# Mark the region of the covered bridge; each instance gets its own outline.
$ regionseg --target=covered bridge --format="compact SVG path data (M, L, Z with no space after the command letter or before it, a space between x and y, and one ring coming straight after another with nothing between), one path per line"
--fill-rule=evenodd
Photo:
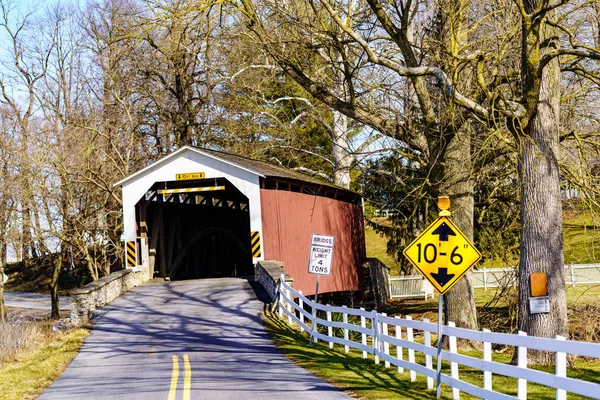
M286 272L294 278L294 286L308 295L314 294L316 276L308 274L308 264L311 235L315 233L335 236L335 248L331 275L321 280L319 292L332 292L356 290L360 289L360 267L365 259L365 252L362 199L358 194L311 177L285 168L231 154L186 146L116 183L122 187L124 227L127 267L148 272L149 277L167 277L171 279L188 279L208 277L225 277L253 275L253 264L260 260L276 260L284 262Z

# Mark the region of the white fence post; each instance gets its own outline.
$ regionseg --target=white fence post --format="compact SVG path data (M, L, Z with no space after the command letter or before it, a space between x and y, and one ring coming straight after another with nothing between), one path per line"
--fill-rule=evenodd
M383 342L383 350L384 354L389 356L389 342L384 338L382 338ZM382 334L386 336L388 335L388 324L386 323L382 323ZM386 360L384 361L385 368L389 368L390 366L390 362ZM387 316L387 314L382 312L382 316Z
M487 290L487 272L486 267L483 267L483 276L484 290Z
M283 302L284 302L283 285L284 279L283 274L280 278L280 283L278 289L278 296L279 300L278 309L278 315L280 319L283 318Z
M455 336L449 336L449 349L450 353L457 354L457 341ZM450 362L451 372L451 378L458 380L459 378L458 364L455 362ZM452 399L460 399L460 393L459 389L452 387ZM455 322L448 322L448 327L455 327Z
M573 287L576 285L575 271L574 266L575 265L571 264L569 266L571 274L571 283Z
M304 310L304 303L301 296L300 298L299 296L299 304L300 310ZM301 322L304 323L304 314L301 312L299 312L299 317ZM301 323L300 328L301 333L303 333L305 331ZM304 295L303 294L302 290L299 290L300 295Z
M314 327L313 331L316 332L318 332L318 326L317 319L318 315L317 314L318 312L316 299L314 299L313 302L314 313L313 314L313 309L311 309L311 316L314 315L314 320L313 318L312 323ZM315 334L313 337L313 343L318 343L318 339Z
M528 365L527 356L527 348L525 347L519 346L517 350L518 362L518 367L527 369L527 363ZM518 382L518 394L517 396L519 400L527 400L527 380L519 377ZM527 336L527 333L519 330L518 335L523 336Z
M397 322L395 329L395 336L397 339L401 339L401 334L402 330L401 328L400 321ZM398 360L403 360L403 348L400 346L396 346L396 355ZM404 372L404 368L400 366L398 366L398 373L402 373ZM400 320L400 316L395 316L395 320L396 319Z
M290 290L286 290L286 307L289 313L288 316L288 324L290 327L293 323L293 319L292 321L291 313L293 312L292 306L290 302L293 301L292 295Z
M361 315L361 327L366 329L366 319L364 315ZM362 344L366 346L367 344L367 336L363 331L362 336ZM362 354L362 358L365 359L367 358L367 352L363 350ZM360 310L364 312L366 310L365 309L361 307Z
M326 311L327 321L330 323L332 320L332 316L331 311ZM328 337L332 337L333 335L332 327L329 324L328 326ZM333 349L333 342L331 341L329 341L329 348L332 349Z
M562 377L566 377L567 361L566 353L560 352L556 352L556 376ZM562 389L556 389L556 400L566 400L567 396L566 395L566 390ZM562 336L557 335L555 339L564 341L566 338Z
M424 342L425 346L430 347L431 347L431 332L426 330L422 333L424 333ZM426 368L427 368L433 371L433 369L432 356L428 354L425 355L426 359ZM427 385L428 389L433 389L434 381L432 377L428 376L427 377ZM430 322L430 320L425 318L424 317L423 322L428 323Z
M348 324L348 315L345 310L344 310L342 314L344 324ZM348 341L349 339L349 332L348 328L344 328L343 333L344 331L344 340ZM344 345L344 351L345 353L349 353L349 345ZM348 308L344 305L344 306L341 307L344 309Z
M408 351L408 361L413 364L415 363L415 352L414 350L409 348ZM409 327L407 327L407 340L410 342L414 342L413 332L413 328ZM410 372L410 378L411 382L412 382L416 381L416 371L415 371L411 369ZM406 319L410 321L413 318L410 316L406 316Z
M380 356L379 358L380 347L379 334L380 330L377 311L373 310L372 309L371 316L373 337L372 341L372 345L374 352L375 357L374 358L375 364L380 364Z
M483 341L483 357L484 361L492 361L492 346L491 342L487 342ZM484 370L484 389L492 391L492 374L490 371ZM490 329L483 329L483 332L490 332Z

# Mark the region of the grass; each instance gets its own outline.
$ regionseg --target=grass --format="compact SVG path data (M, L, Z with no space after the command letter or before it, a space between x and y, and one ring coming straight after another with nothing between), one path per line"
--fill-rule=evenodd
M377 258L393 271L399 271L400 265L392 256L387 253L387 238L378 233L372 229L365 229L366 255L370 258Z
M598 219L588 212L584 212L567 219L563 223L563 231L565 254L565 263L569 264L574 263L582 264L589 263L600 263L600 228Z
M27 322L12 322L0 323L0 360L4 360L20 352L26 351L33 347L38 343L44 341L52 332L50 323L46 321L42 322L35 322L29 321Z
M414 399L422 399L426 386L424 379L419 379L415 384L390 370L382 369L380 365L375 365L372 358L363 360L358 350L346 354L338 348L331 350L325 346L318 344L308 347L308 337L297 330L288 326L276 317L267 317L265 321L265 326L270 333L276 346L295 363L307 369L311 372L357 398L372 399L391 399L395 398Z
M266 328L270 333L276 346L287 356L296 363L356 398L367 399L420 399L435 398L435 391L427 390L426 377L417 374L416 382L410 382L409 372L398 373L396 367L386 369L382 361L380 365L374 364L372 355L367 359L362 359L360 351L352 350L346 355L341 347L336 345L333 350L322 344L307 346L308 338L306 334L301 334L295 327L291 327L274 316L264 318ZM568 377L600 383L600 361L588 362L577 359L568 370ZM516 397L517 391L517 379L494 375L493 389ZM460 380L483 387L483 371L459 366ZM555 391L551 388L529 383L528 388L528 399L540 400L554 397ZM510 353L494 353L493 361L509 363L511 358ZM442 398L451 399L451 389L442 384ZM416 352L416 362L425 365L424 355ZM481 359L481 352L471 351L463 354ZM449 375L449 364L443 361L442 371ZM538 369L551 373L554 367L542 367ZM461 393L461 398L469 399L476 398L465 393ZM569 394L568 399L580 399L584 397ZM390 353L395 354L395 347L390 344ZM434 357L433 366L437 365Z
M54 332L46 326L45 331L35 334L36 342L27 344L17 351L8 353L0 362L0 399L8 400L34 399L39 395L59 377L77 354L84 340L90 332L83 328L77 328L66 331ZM40 322L28 322L28 324L40 324ZM19 340L13 336L12 340ZM26 328L32 330L36 328Z

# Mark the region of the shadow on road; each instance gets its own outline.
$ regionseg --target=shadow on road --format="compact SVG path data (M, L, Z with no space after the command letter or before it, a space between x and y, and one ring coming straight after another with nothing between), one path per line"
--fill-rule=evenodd
M291 399L334 398L349 398L334 388L293 364L274 347L264 327L260 314L264 302L268 300L265 292L247 279L235 278L151 283L134 289L104 309L95 321L95 325L79 354L63 375L41 398L45 399L90 398L166 399L173 368L173 355L180 359L187 353L192 366L192 398L245 399L277 398L286 397Z

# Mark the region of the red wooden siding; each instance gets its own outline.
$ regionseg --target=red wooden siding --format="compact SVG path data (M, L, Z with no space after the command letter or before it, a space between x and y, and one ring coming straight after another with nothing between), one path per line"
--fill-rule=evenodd
M313 295L315 290L316 276L307 273L311 235L315 233L326 234L335 236L335 245L331 276L321 276L319 291L321 293L359 289L359 268L365 258L365 251L363 217L361 206L329 198L288 191L261 189L261 198L264 259L269 260L278 260L284 262L286 271L294 278L294 288L302 290L305 295Z

